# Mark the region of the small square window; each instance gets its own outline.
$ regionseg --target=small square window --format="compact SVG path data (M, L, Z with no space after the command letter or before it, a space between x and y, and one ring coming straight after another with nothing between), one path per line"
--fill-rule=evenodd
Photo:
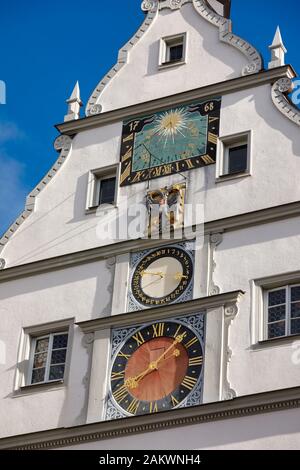
M181 63L185 63L186 57L186 34L182 34L180 35L164 38L161 41L161 45L159 65L162 67L179 64Z
M117 166L96 170L90 172L88 188L88 192L86 210L88 211L95 210L99 207L103 205L115 205L117 196Z
M100 181L100 188L99 205L106 204L113 204L115 200L116 179L116 177L110 177L112 178L102 179Z
M249 146L245 145L230 147L228 150L228 174L232 174L244 172L247 170L248 162L248 147Z
M178 61L182 60L183 56L183 44L177 44L179 45L170 46L169 49L169 62Z
M250 158L251 154L250 141L250 133L240 135L227 137L225 138L220 138L219 153L217 169L218 174L217 178L226 178L242 176L250 174Z
M50 333L47 335L40 337L31 337L31 357L28 383L31 385L51 382L65 379L64 378L68 343L68 332L60 332L56 333Z

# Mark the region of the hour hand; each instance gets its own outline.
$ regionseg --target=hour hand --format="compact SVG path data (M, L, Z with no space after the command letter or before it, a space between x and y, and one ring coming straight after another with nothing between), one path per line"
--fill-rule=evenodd
M156 272L142 271L141 274L141 276L151 275L154 276L161 276L159 277L164 278L164 273L162 272Z

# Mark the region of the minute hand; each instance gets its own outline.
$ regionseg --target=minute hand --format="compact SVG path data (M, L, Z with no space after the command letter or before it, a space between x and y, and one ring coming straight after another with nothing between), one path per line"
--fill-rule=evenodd
M173 347L175 347L178 343L182 343L183 340L185 336L184 334L177 336L175 340L169 348L155 361L157 365L161 362L168 353L169 352L171 351Z

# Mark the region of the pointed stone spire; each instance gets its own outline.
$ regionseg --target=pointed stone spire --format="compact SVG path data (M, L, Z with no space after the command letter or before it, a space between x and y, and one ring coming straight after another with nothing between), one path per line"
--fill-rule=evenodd
M68 103L68 113L64 118L64 122L80 119L80 109L83 104L80 97L80 91L79 82L77 81L75 86L70 97L66 102Z
M280 27L278 26L274 37L272 45L268 47L271 51L271 62L269 62L269 64L268 68L270 69L278 67L285 65L285 55L287 51L283 43L282 37L281 34Z

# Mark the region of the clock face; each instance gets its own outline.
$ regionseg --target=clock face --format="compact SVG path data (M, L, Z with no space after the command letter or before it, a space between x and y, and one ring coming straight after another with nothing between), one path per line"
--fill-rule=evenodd
M221 98L216 98L209 101L205 101L170 109L148 116L131 120L124 123L121 150L121 186L133 184L164 176L197 168L216 163L216 155L217 141L219 134L219 125L221 102Z
M114 358L110 377L112 398L117 407L126 415L140 415L169 410L181 406L198 385L202 376L203 364L203 346L199 335L189 327L178 321L165 321L151 324L137 330L128 338L117 352Z
M193 278L193 261L190 255L184 250L178 246L172 246L150 252L138 263L133 274L131 284L131 291L134 298L140 305L149 307L166 305L178 301L189 287Z

